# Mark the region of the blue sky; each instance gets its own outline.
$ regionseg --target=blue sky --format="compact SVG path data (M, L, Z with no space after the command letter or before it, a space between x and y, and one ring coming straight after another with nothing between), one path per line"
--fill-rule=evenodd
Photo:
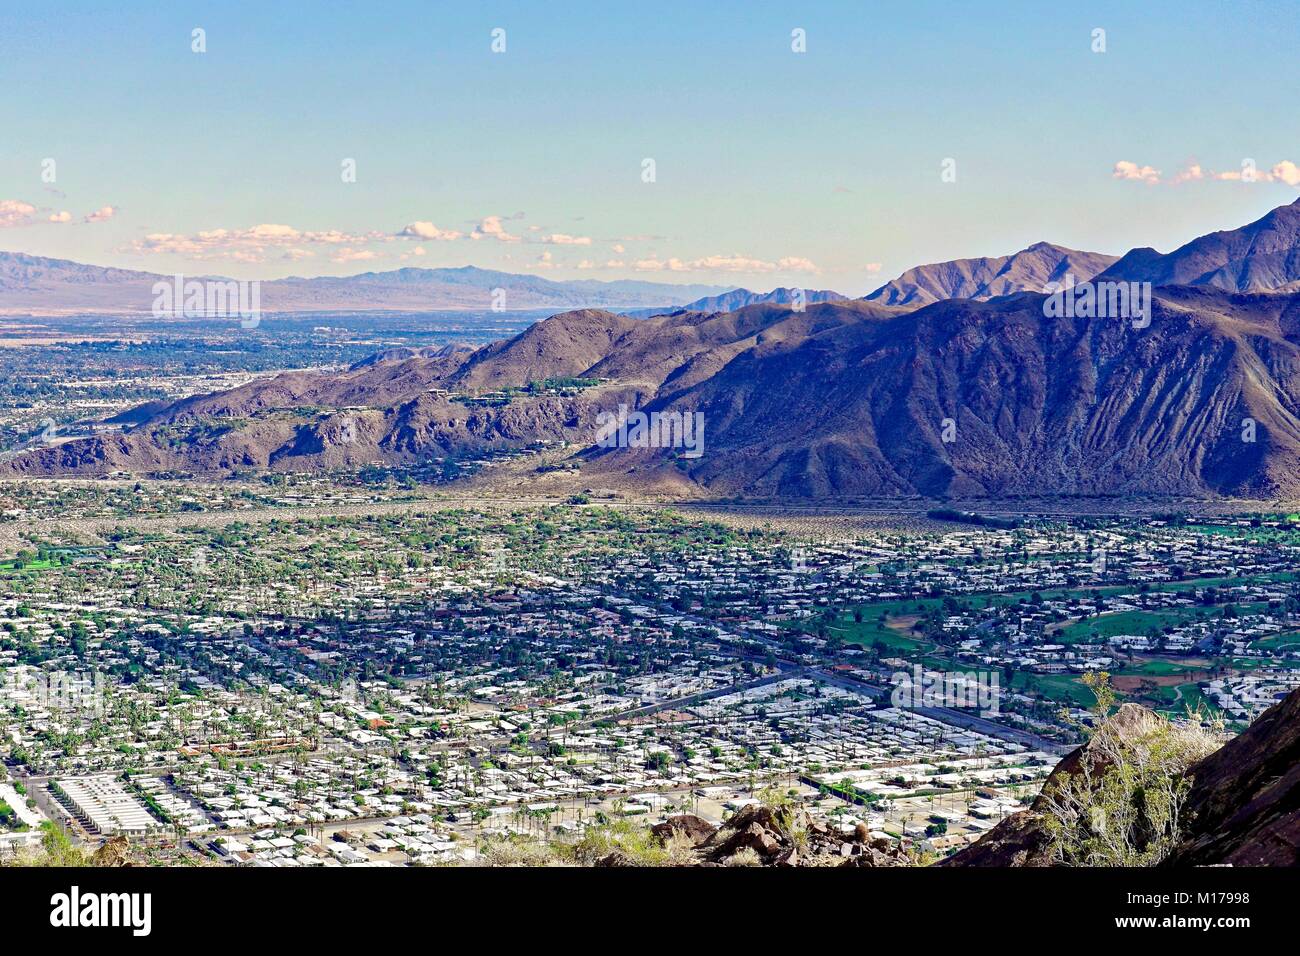
M911 265L957 257L1008 253L1039 240L1116 254L1140 244L1167 250L1203 232L1240 225L1297 196L1300 121L1294 103L1300 30L1293 4L1261 0L1079 4L871 2L555 3L313 2L268 9L263 3L12 3L0 11L0 75L9 94L0 102L0 248L160 272L216 272L249 278L472 264L560 278L641 278L769 287L785 284L862 294ZM1261 173L1254 183L1232 178L1248 157ZM790 50L794 28L806 30L807 53ZM491 30L505 29L506 52L491 52ZM206 53L190 50L195 27L206 31ZM356 182L342 182L341 163L356 160ZM956 160L956 182L940 179L944 159ZM1093 29L1105 29L1106 52L1093 53ZM42 181L44 159L55 160L56 182ZM645 158L655 160L655 182L641 181Z

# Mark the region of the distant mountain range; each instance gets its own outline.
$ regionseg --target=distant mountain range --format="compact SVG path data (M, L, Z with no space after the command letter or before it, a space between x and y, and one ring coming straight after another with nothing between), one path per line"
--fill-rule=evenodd
M121 417L126 431L58 443L23 453L0 466L11 475L183 472L218 475L245 470L305 470L357 466L374 461L409 464L548 443L569 447L585 484L693 494L782 496L1007 496L1020 494L1300 496L1300 292L1243 292L1215 287L1221 266L1189 272L1193 282L1159 286L1143 326L1115 316L1050 318L1041 292L947 299L917 308L869 298L811 303L801 312L771 301L724 312L691 309L643 319L590 308L553 315L511 339L475 349L395 350L339 372L292 372L225 392L140 408ZM1166 257L1147 257L1124 276L1155 282L1182 261L1231 262L1239 282L1277 281L1287 289L1298 236L1289 253L1278 246L1296 207L1285 207L1250 227L1189 244ZM620 408L705 417L704 454L694 458L672 448L597 447L599 418ZM1092 261L1053 246L972 281L991 294L997 279L1037 282Z
M867 300L889 305L918 306L952 298L983 299L1026 291L1042 292L1049 282L1064 282L1067 273L1079 281L1090 279L1116 261L1114 256L1073 250L1045 242L1039 242L1011 255L957 260L915 267L866 296Z
M606 308L641 317L678 310L723 312L758 303L792 304L797 290L783 286L766 293L702 284L673 284L634 280L600 281L596 280L552 281L542 277L468 267L436 269L404 268L387 272L369 272L346 277L288 278L261 282L261 308L271 312L489 310L494 289L505 289L505 307L510 310ZM146 313L153 307L155 282L173 280L172 276L98 266L0 251L0 314L55 314L79 312ZM829 290L801 290L807 304L848 298Z
M404 355L336 372L294 372L122 417L135 423L127 432L73 440L26 453L2 466L11 475L185 472L220 476L243 470L316 470L383 461L399 465L563 441L579 449L583 481L593 486L670 489L677 493L799 497L1057 494L1300 495L1300 294L1250 295L1174 286L1156 292L1149 329L1110 318L1045 319L1042 295L1026 293L985 302L952 299L911 311L859 300L811 305L803 312L765 304L710 316L692 311L642 320L597 310L562 313L534 325L513 339L468 352ZM670 449L593 448L600 414L620 407L665 413L704 414L704 455L692 460ZM506 386L575 378L603 380L580 391L517 395L502 404L481 401Z
M1136 248L1122 257L1074 250L1042 241L1010 255L955 260L913 267L863 298L879 304L914 308L949 299L983 300L1023 292L1042 292L1050 283L1083 282L1094 278L1210 287L1237 292L1300 291L1300 199L1244 227L1203 236L1165 255L1150 248ZM490 310L495 289L504 290L507 310L611 309L642 318L678 310L708 313L728 312L758 304L792 304L800 293L807 305L846 300L839 292L779 287L768 292L699 284L673 284L634 280L560 280L467 267L435 269L407 268L342 277L288 278L261 282L261 308L272 312ZM152 273L104 267L0 251L0 314L149 313L154 301L153 284L173 277Z
M767 293L758 293L742 288L737 288L723 294L704 297L680 306L679 310L709 313L734 311L748 306L762 304L793 305L798 298L805 304L814 304L826 302L847 300L849 297L830 290L809 290L786 287L778 287ZM625 310L625 314L641 317L649 317L662 311L653 309Z
M467 267L438 269L404 268L387 272L371 272L345 277L288 278L261 282L261 308L266 312L488 310L493 306L493 289L505 290L504 307L510 310L605 308L677 307L698 298L726 291L726 287L701 284L680 285L632 280L609 281L585 280L558 282L540 277ZM149 313L153 307L155 282L172 280L172 276L97 266L0 251L0 313L53 315L80 312L117 313Z

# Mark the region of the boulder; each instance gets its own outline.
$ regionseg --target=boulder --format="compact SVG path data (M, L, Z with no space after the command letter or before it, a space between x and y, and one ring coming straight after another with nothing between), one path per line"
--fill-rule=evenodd
M638 865L627 854L620 850L614 850L605 856L597 860L596 867L632 867Z
M655 825L651 829L652 834L665 844L675 835L684 835L697 847L705 843L717 832L717 828L697 815L686 813L672 816L663 822Z

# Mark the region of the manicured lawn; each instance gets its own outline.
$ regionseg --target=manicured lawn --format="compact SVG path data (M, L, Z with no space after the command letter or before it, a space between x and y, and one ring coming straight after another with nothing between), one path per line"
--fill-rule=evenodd
M1064 643L1089 643L1119 635L1146 635L1152 627L1160 629L1169 624L1180 624L1197 617L1195 609L1178 609L1153 611L1127 611L1102 615L1068 624L1054 635L1054 639Z
M1153 703L1156 709L1173 717L1184 717L1189 713L1204 713L1208 715L1218 715L1218 709L1209 699L1203 696L1198 685L1193 682L1172 687L1161 687Z
M839 614L834 623L827 628L830 634L838 635L844 642L873 647L878 640L891 651L909 652L931 648L932 644L909 634L910 621L942 603L939 599L917 599L913 600L878 602L849 609ZM779 621L780 626L795 629L813 626L808 619ZM862 611L862 621L854 620L854 611ZM881 623L880 616L885 615L885 622ZM887 626L894 621L895 627Z
M1252 647L1267 650L1281 650L1287 648L1300 648L1300 632L1295 631L1291 632L1281 633L1258 639L1252 643Z
M1085 708L1093 706L1096 699L1091 690L1082 684L1078 676L1070 675L1040 674L1018 671L1012 676L1011 689L1019 691L1027 691L1060 703Z
M22 568L18 568L16 562L12 560L0 562L0 572L14 573L13 572L23 573L31 571L41 571L49 569L56 566L54 562L48 559L40 560L34 559L25 563Z
M1183 663L1161 658L1152 658L1122 667L1114 672L1117 676L1124 675L1155 676L1164 677L1204 670L1206 667Z

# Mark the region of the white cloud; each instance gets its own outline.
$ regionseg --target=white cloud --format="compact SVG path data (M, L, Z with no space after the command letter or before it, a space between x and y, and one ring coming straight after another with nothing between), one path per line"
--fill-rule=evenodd
M1291 186L1300 186L1300 168L1293 161L1285 160L1272 167L1271 173L1274 178L1283 182Z
M28 203L17 200L0 200L0 228L5 228L29 224L36 212L36 207Z
M424 240L443 241L452 241L462 238L464 234L460 231L439 229L432 222L424 221L415 221L405 226L399 234L400 236Z
M638 271L709 272L722 272L752 274L764 274L778 272L804 272L815 273L821 271L814 263L804 257L784 257L774 262L733 254L729 255L717 255L688 260L672 257L664 259L653 257L636 260L632 266Z
M1154 184L1160 182L1161 172L1148 165L1141 166L1130 161L1118 161L1114 166L1112 174L1113 178L1128 180L1134 180Z
M471 235L473 239L490 238L505 242L521 242L521 237L507 232L503 225L502 216L487 216L475 227Z
M85 216L84 221L90 223L106 221L114 217L119 210L111 205L107 205Z
M1205 173L1202 167L1196 163L1191 163L1175 174L1171 182L1175 185L1193 181L1198 181L1205 178Z
M1242 182L1249 184L1257 182L1268 183L1279 182L1294 186L1300 186L1300 168L1293 161L1283 160L1266 171L1251 167L1251 175L1247 178L1245 163L1241 170L1232 170L1211 174L1211 178L1219 181Z
M129 248L137 254L170 254L192 259L230 259L243 262L262 262L269 253L296 250L295 255L300 259L310 254L308 246L354 246L366 243L391 241L394 237L380 232L352 234L337 230L305 231L287 225L266 223L243 229L212 229L189 235L154 233L134 241Z
M555 233L544 237L542 241L549 244L572 245L581 245L585 246L593 244L590 237L573 236L559 233Z
M878 262L872 262L865 265L865 270L869 273L879 273L883 267L882 263Z
M331 257L331 261L335 263L347 263L361 261L368 261L376 258L376 253L371 250L356 250L349 247L346 247L339 250Z
M1124 161L1116 162L1112 175L1116 179L1140 181L1152 184L1164 182L1170 185L1179 185L1190 182L1209 181L1255 183L1271 183L1278 182L1293 186L1300 186L1300 166L1289 160L1284 160L1265 170L1255 168L1252 161L1243 161L1242 168L1219 171L1208 169L1195 162L1190 162L1168 180L1162 180L1161 171L1149 166L1140 166L1134 162Z
M633 268L639 271L687 271L686 264L680 260L675 258L664 260L652 257L633 261Z
M53 213L48 217L48 221L52 223L67 223L72 220L72 216L70 212L66 211L62 211Z

